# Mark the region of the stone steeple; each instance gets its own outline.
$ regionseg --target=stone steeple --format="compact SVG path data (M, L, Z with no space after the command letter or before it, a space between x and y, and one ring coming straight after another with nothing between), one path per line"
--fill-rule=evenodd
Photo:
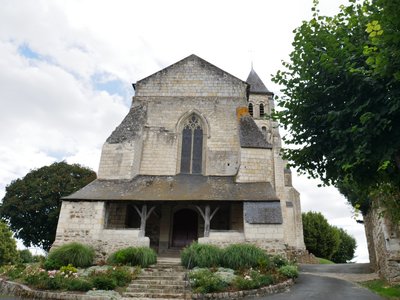
M258 75L253 68L252 68L248 77L246 81L249 85L250 83L250 91L251 93L260 94L265 94L267 95L274 94L268 90Z

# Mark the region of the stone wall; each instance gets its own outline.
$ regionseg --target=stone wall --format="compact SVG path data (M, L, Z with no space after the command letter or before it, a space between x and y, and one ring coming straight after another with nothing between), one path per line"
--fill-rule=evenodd
M257 119L259 118L263 118L263 116L260 116L260 104L263 104L264 106L264 114L266 115L271 113L270 104L269 98L268 95L260 94L250 94L249 99L249 103L252 103L253 105L253 117Z
M397 283L400 282L400 230L399 225L395 226L386 218L382 214L377 201L375 201L373 206L370 210L367 215L364 216L364 221L370 258L370 262L376 272L383 278L393 283Z
M203 175L232 176L236 174L239 166L239 153L240 143L238 135L238 124L236 118L236 107L245 105L245 98L220 98L212 97L208 98L202 97L162 97L135 97L135 101L145 104L148 108L148 117L144 132L143 148L140 174L149 175L174 175L180 172L180 159L182 122L192 113L196 113L202 121L204 135L203 140L203 158L204 164Z
M155 95L163 97L168 96L185 96L226 97L235 97L240 94L245 96L247 87L246 83L203 60L193 55L192 55L152 75L137 82L136 87L136 96L153 96Z
M236 182L273 182L273 174L272 149L263 149L245 148L241 148L241 161L239 171L236 177Z
M97 201L84 202L84 201L77 202L67 201L63 201L62 205L56 235L56 239L52 247L57 247L63 244L73 242L78 242L92 246L96 251L98 261L106 259L107 256L118 249L131 246L149 246L150 242L148 237L139 238L139 229L104 229L105 213L105 202Z

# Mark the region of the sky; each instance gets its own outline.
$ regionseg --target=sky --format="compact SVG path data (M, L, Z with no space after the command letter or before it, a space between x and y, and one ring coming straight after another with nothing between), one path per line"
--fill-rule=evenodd
M0 200L4 195L6 186L13 180L21 177L31 170L62 160L72 163L78 163L97 171L100 158L102 144L127 113L134 93L131 84L190 55L195 54L237 77L245 80L253 63L254 68L269 90L279 94L280 87L271 82L271 75L282 69L282 60L288 59L294 35L293 30L311 17L312 0L282 0L278 1L258 0L237 1L233 0L170 1L100 0L2 0L0 14L0 102L1 106L0 131ZM361 262L369 261L363 225L356 223L352 209L334 187L318 188L318 180L311 180L294 172L293 184L300 191L303 211L317 211L322 213L331 224L342 228L355 237L358 245L355 261ZM337 13L344 0L320 0L321 14L332 15Z

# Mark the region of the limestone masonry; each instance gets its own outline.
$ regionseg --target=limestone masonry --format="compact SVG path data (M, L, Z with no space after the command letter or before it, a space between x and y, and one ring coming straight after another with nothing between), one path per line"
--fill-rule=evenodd
M194 241L222 245L239 242L253 243L273 253L304 250L299 193L292 187L290 170L285 168L286 162L280 157L281 141L277 124L268 117L274 104L272 94L252 69L246 83L196 56L192 55L156 73L137 82L131 108L126 117L110 136L103 146L97 180L75 193L63 199L54 247L74 240L95 246L99 259L104 259L112 252L119 248L131 246L149 246L161 253L184 247Z

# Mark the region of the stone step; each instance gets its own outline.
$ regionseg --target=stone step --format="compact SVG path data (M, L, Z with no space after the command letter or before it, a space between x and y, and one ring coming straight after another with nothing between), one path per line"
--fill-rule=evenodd
M155 285L153 284L162 285L171 285L182 284L185 282L182 280L173 280L159 279L155 278L151 280L145 279L139 279L132 281L138 284L147 285Z
M144 269L143 268L142 273L163 273L167 274L174 273L185 273L185 269L181 269L175 268L177 269L171 268L162 269L156 268L152 268L154 269Z
M149 288L156 286L158 288L161 286L158 284L154 285L154 282L152 281L148 283L138 283L135 281L130 284L129 284L128 288L140 288L144 289ZM180 288L186 286L180 280L180 282L169 284L163 284L162 286L166 288Z
M137 292L129 293L131 292L128 292L124 293L124 298L139 298L141 299L146 298L150 298L155 299L153 298L168 299L185 299L185 293L153 293L155 294L144 292Z
M158 263L154 265L149 266L152 268L183 268L183 266L179 263L172 263L167 262L163 263Z
M156 275L148 274L143 274L138 277L138 279L143 279L150 280L154 279L165 280L182 280L184 279L184 275L173 275L175 276L162 275L154 274Z
M178 288L167 288L164 286L160 287L160 286L156 287L152 287L144 289L139 287L134 288L128 287L125 292L128 293L138 293L145 292L151 294L170 293L183 293L185 292L185 288L182 286Z

